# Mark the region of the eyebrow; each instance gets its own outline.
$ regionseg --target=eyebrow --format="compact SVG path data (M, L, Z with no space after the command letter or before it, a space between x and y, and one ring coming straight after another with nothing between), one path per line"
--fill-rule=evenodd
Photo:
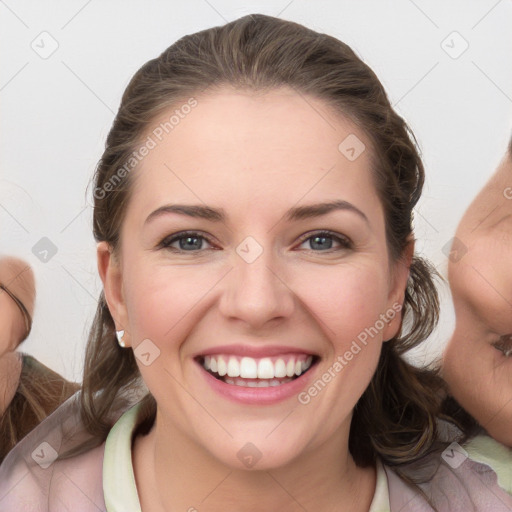
M366 222L369 223L367 216L358 208L349 202L342 200L338 200L326 203L321 203L291 208L285 216L286 221L302 220L307 218L318 217L336 211L347 211L355 213Z
M318 217L328 214L334 211L347 211L355 213L367 223L369 223L367 216L362 211L352 204L343 200L337 200L330 202L294 207L287 211L284 217L288 222L301 220ZM228 219L225 211L221 208L213 208L206 206L199 205L169 204L158 208L149 215L146 219L145 224L163 215L171 213L175 213L195 218L199 218L215 222L224 222Z

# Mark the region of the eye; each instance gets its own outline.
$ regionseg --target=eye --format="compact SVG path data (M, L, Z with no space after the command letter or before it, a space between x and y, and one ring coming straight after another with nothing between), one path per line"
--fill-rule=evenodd
M311 246L307 249L317 252L323 252L340 250L353 248L352 242L347 237L327 231L320 231L313 234L307 234L300 238L302 239L301 245L308 242ZM333 243L337 243L339 247L333 247Z
M177 252L202 252L203 244L206 243L211 244L206 237L196 232L183 232L171 235L165 238L159 243L158 248L168 249Z
M508 357L512 356L512 334L508 334L502 336L496 341L492 343L494 347Z

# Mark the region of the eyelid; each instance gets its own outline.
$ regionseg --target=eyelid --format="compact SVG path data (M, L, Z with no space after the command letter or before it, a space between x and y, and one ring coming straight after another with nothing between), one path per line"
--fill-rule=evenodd
M216 245L208 235L200 231L185 230L174 233L163 238L157 246L157 249L168 249L183 253L196 253L204 252L204 250L195 250L187 251L171 247L171 244L187 236L201 238L214 247ZM351 239L345 235L324 229L318 229L309 231L300 236L298 245L302 245L307 240L315 236L326 236L338 241L342 248L331 248L324 251L315 251L312 249L308 249L313 252L330 252L345 248L353 248L353 243Z
M186 251L172 247L171 248L171 244L183 238L187 237L195 237L204 239L208 243L213 246L215 245L210 237L201 231L185 230L168 235L161 240L157 246L157 249L165 249L174 250L182 253L186 252L191 253L197 253L202 252L205 250L195 251Z
M303 243L313 236L328 236L338 241L343 248L352 248L354 244L350 238L345 235L335 232L328 230L313 230L301 235L299 245ZM330 249L325 251L312 251L315 252L328 252L337 249Z

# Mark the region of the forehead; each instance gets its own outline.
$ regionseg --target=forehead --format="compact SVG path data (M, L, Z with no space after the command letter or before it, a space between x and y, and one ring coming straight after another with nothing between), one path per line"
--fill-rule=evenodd
M370 168L371 158L368 138L349 119L335 112L320 99L300 94L287 87L263 93L225 89L195 97L197 104L193 108L179 109L187 102L178 103L154 120L144 137L145 141L151 140L154 146L142 160L136 171L133 200L144 210L154 207L155 203L166 203L171 199L191 202L222 203L229 197L231 205L254 204L255 200L274 209L300 201L313 202L318 200L343 199L345 195L355 202L366 203L378 202Z

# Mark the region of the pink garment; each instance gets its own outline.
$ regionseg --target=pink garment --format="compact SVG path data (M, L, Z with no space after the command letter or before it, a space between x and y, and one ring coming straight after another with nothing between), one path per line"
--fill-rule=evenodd
M67 459L51 461L57 451L60 455L83 440L90 439L90 435L85 432L79 419L77 393L65 402L22 440L7 456L0 467L0 512L7 512L93 512L106 511L103 495L102 474L104 443L78 456ZM120 416L123 410L118 410L111 415L114 420Z
M79 456L61 460L52 461L53 450L61 454L82 440L91 439L79 422L77 394L68 400L17 445L6 458L0 468L0 512L97 512L106 511L103 494L102 471L103 457L105 444L96 447ZM438 512L512 512L512 497L498 486L496 474L489 466L467 459L457 469L453 469L443 462L440 456L431 456L432 468L436 469L432 481L420 486L437 507ZM434 511L418 493L407 486L390 467L384 466L387 477L391 512L430 512ZM112 412L112 419L116 420L131 405L125 402Z
M434 463L438 464L437 470L429 483L419 485L439 512L512 512L512 497L498 485L496 473L487 465L466 459L458 469L453 469L442 461L440 454L430 457ZM395 512L424 512L433 510L420 495L414 492L388 467L384 466L386 471L389 487L390 511Z

